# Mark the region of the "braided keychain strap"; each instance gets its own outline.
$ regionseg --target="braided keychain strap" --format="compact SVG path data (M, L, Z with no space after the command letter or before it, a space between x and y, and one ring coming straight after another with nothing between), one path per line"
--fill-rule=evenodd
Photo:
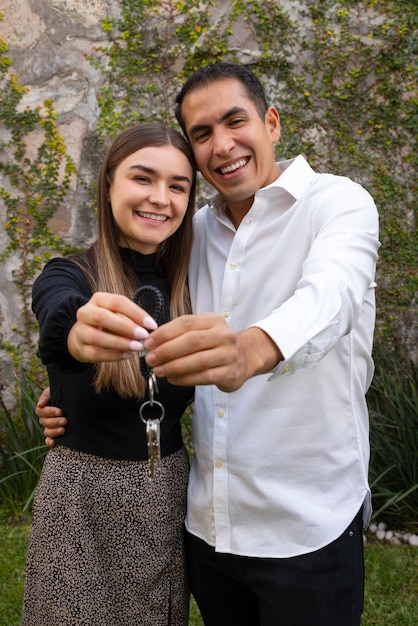
M135 293L132 299L138 306L142 306L141 301L147 296L152 296L153 300L153 311L147 311L156 322L160 323L164 307L164 296L158 288L152 285L142 285ZM148 366L145 360L145 354L140 356L140 370L146 381L149 381L151 378L155 379L152 372L152 368Z

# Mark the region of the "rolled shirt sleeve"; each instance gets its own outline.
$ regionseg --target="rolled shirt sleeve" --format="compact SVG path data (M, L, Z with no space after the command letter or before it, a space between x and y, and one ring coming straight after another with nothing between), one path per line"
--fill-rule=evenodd
M372 296L375 286L374 277L379 245L377 212L373 199L366 190L346 179L331 177L329 181L322 181L328 175L320 175L318 184L312 184L310 200L316 217L312 222L312 243L302 267L302 274L297 282L295 292L267 317L252 324L264 330L279 347L285 359L275 370L275 374L289 373L300 367L311 368L328 353L340 338L350 332L360 316L366 299ZM328 194L317 194L325 182Z

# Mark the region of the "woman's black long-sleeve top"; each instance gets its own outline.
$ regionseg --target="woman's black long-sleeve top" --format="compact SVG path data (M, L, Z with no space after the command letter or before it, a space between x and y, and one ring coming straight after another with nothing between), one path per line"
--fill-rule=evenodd
M142 400L133 398L129 399L121 397L111 389L96 394L94 387L95 365L77 362L68 352L67 343L68 333L75 322L77 310L89 300L92 294L91 288L83 271L69 259L53 258L46 266L34 283L32 308L40 324L39 355L42 361L47 367L51 390L51 405L60 407L68 420L65 435L57 438L56 442L76 450L108 458L128 460L144 460L148 458L145 425L138 415ZM165 416L161 423L161 455L165 456L178 450L182 444L180 418L193 398L194 388L171 385L166 379L158 379L158 393L154 398L164 405ZM138 279L138 285L153 285L159 288L168 300L167 282L155 269L155 255L144 255L125 249L120 249L123 261L133 269Z

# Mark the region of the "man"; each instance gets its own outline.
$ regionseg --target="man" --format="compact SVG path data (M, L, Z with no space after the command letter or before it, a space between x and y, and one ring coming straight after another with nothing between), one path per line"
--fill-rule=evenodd
M191 587L206 625L358 626L363 606L363 558L362 529L370 518L370 493L366 475L369 456L367 407L364 399L374 371L371 356L374 321L374 273L379 245L377 210L368 192L347 178L315 173L302 156L275 164L274 147L280 136L279 115L274 107L268 107L259 81L245 67L223 63L202 68L187 81L177 99L176 117L192 145L199 171L219 192L212 205L203 207L195 216L195 239L189 271L190 290L194 315L181 317L155 330L144 343L148 362L157 374L183 385L197 385L193 423L194 459L190 473L186 541Z

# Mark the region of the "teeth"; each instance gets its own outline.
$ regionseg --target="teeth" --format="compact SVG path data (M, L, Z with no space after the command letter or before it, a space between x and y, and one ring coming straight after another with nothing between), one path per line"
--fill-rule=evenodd
M223 168L219 168L221 169L221 173L224 174L232 172L246 164L246 160L244 159L240 159L240 160L233 164L227 166Z
M138 211L137 214L141 217L142 217L155 220L158 221L165 221L168 219L167 216L156 214L146 213Z

